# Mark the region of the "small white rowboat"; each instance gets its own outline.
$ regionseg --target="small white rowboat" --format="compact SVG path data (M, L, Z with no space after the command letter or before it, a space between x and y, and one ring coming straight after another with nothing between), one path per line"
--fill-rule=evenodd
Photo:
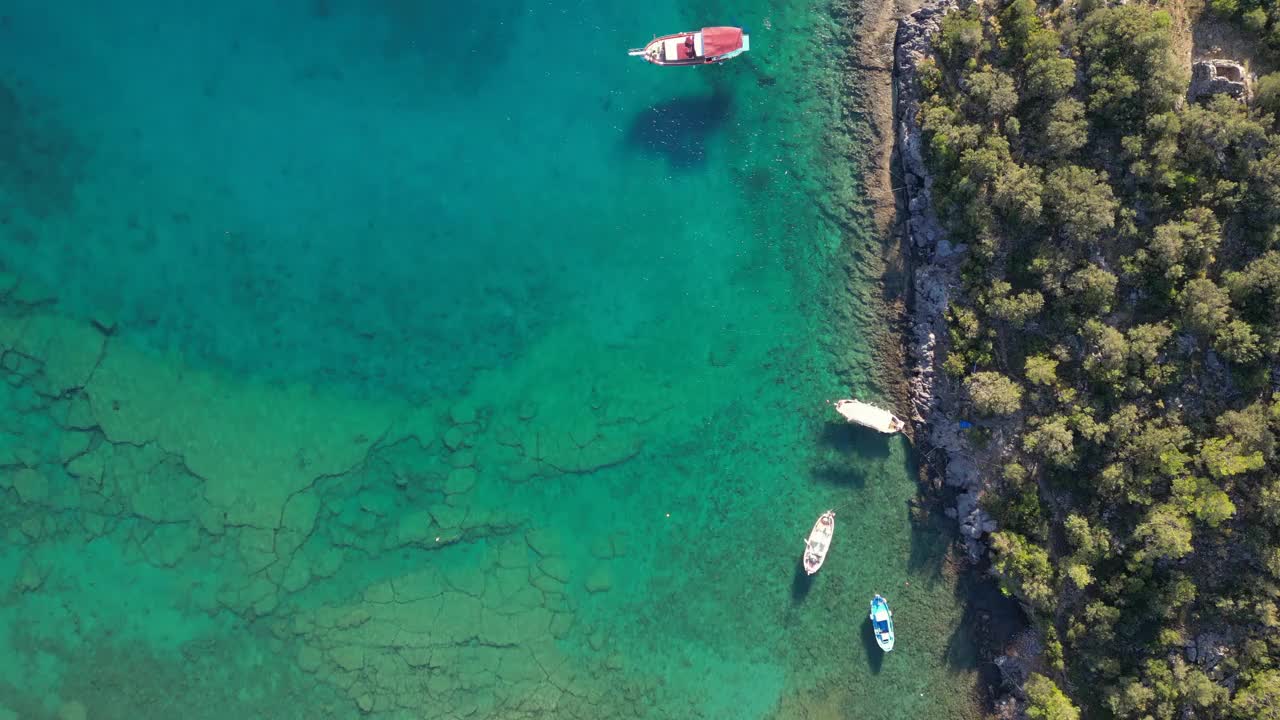
M833 536L835 519L835 510L828 510L819 517L807 539L803 560L806 573L811 576L821 568L826 556Z

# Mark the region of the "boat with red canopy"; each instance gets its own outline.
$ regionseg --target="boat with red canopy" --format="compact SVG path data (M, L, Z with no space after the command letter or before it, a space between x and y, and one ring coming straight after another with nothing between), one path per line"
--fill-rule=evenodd
M629 50L629 55L642 57L648 62L658 65L702 65L722 62L749 50L749 35L742 28L722 26L664 36L650 41L645 47Z

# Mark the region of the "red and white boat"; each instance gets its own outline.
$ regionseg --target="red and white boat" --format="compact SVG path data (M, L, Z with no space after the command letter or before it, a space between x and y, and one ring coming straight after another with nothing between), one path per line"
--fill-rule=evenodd
M828 510L819 517L807 539L803 560L806 573L811 576L818 571L825 560L834 533L835 514L834 510Z
M749 50L749 34L742 29L735 27L708 27L697 31L684 32L656 38L642 48L628 50L630 56L639 56L656 65L673 66L713 64L725 61Z

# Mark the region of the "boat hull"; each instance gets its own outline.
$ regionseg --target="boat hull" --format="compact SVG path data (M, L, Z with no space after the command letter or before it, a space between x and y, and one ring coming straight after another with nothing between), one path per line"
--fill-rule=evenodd
M854 399L837 400L834 406L838 413L849 422L873 429L886 434L893 434L902 431L905 427L905 422L898 418L891 412Z
M828 510L819 517L806 540L803 562L807 575L813 575L820 569L824 562L834 533L835 521L835 515L834 510Z
M895 641L892 614L887 602L883 597L877 594L871 602L870 620L877 644L883 652L889 652L893 650Z

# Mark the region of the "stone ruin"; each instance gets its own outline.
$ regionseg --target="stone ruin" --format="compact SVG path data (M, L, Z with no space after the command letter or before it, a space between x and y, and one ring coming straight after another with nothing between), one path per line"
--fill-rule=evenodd
M1244 65L1236 61L1224 59L1206 59L1194 62L1192 66L1192 77L1188 93L1188 100L1194 102L1215 94L1226 94L1244 102L1248 102L1250 95L1250 76Z

